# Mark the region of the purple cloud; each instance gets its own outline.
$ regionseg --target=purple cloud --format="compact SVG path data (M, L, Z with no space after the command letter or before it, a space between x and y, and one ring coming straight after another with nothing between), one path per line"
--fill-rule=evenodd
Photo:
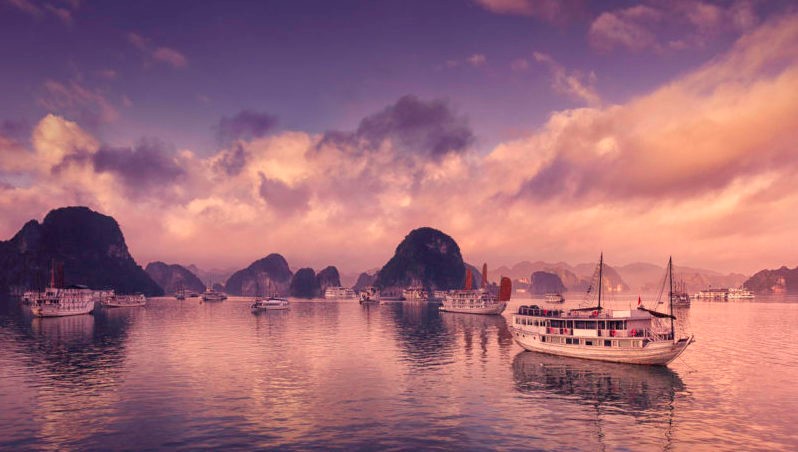
M402 152L425 156L436 160L451 152L460 153L467 149L474 141L474 136L465 117L456 115L444 100L423 101L412 95L406 95L384 109L363 119L355 132L350 133L334 131L326 133L319 145L346 145L354 147L361 151L371 151L377 149L388 140Z
M248 153L240 144L236 144L233 149L223 152L220 158L216 163L216 168L222 171L229 176L235 176L241 173L246 164L249 157Z
M232 117L223 117L217 126L217 132L220 142L227 143L240 139L249 139L262 137L272 130L278 122L275 116L262 112L258 112L250 110L243 110Z
M185 177L186 173L167 149L161 143L145 141L132 148L119 148L103 147L92 155L92 161L95 171L112 173L119 177L124 184L127 192L131 197L136 198L157 193L163 193L164 189L181 180Z
M262 198L273 208L283 214L288 215L305 211L308 207L309 193L305 187L290 187L281 181L267 178L263 173L260 174L261 182L259 192Z

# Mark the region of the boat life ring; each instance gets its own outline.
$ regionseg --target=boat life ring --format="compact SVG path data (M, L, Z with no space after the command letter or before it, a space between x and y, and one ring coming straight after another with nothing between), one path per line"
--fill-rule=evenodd
M632 329L630 333L631 333L631 336L636 337L637 333L637 330L636 329Z
M615 337L616 333L616 331L615 330L611 330L610 332L610 336L613 337Z

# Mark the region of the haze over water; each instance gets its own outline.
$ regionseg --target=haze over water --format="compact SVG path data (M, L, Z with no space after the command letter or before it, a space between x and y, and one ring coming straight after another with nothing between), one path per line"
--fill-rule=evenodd
M0 303L0 448L66 449L173 448L272 448L279 449L336 448L390 448L610 450L692 450L696 448L794 450L798 445L795 378L798 373L798 347L793 326L798 322L798 300L759 297L755 302L718 303L695 301L690 309L678 312L680 329L695 334L696 342L668 368L607 364L524 352L513 342L506 320L519 305L541 302L515 297L503 317L440 313L435 305L400 303L364 307L355 302L293 301L289 311L251 314L247 300L234 298L218 304L155 298L142 309L100 309L93 315L36 320L14 303Z

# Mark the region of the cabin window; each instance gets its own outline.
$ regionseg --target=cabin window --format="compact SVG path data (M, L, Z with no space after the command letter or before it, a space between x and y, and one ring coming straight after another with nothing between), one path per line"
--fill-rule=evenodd
M612 345L612 341L610 340L604 340L604 346L607 347L611 347Z
M546 336L541 336L541 342L546 342Z
M594 345L593 344L593 341L591 340L585 340L585 345L590 346Z
M574 322L570 320L566 322L567 328L572 329L573 327Z
M579 343L579 339L573 338L566 338L566 344L577 344Z

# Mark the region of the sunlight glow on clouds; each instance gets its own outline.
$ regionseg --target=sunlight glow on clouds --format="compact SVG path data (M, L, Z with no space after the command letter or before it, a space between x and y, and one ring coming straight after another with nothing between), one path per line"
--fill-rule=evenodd
M46 114L33 128L29 145L0 134L0 174L23 174L31 184L0 184L0 209L11 219L1 224L6 238L30 218L40 218L52 207L83 203L117 218L139 262L160 259L172 262L241 266L270 252L283 252L293 265L338 265L351 272L381 265L408 230L424 225L440 228L458 240L468 260L509 263L528 258L581 261L604 249L617 262L640 260L662 261L671 253L681 260L728 270L753 270L762 265L759 255L783 260L794 253L790 236L798 225L798 198L790 181L798 166L795 137L798 126L798 15L789 15L751 29L726 52L695 70L620 104L603 104L594 86L595 76L568 70L547 53L535 52L534 59L550 73L552 90L582 100L587 107L552 112L545 122L527 136L501 143L485 154L474 149L475 137L469 118L445 100L405 96L363 118L354 130L315 132L276 129L276 116L250 109L222 119L217 127L220 149L208 156L145 139L130 147L107 144L67 115ZM611 21L614 38L602 31L603 49L661 46L635 27L662 19L651 6L611 13L593 24ZM49 88L61 104L84 103L94 104L100 117L111 116L94 92L75 83ZM737 2L727 10L684 13L696 27L710 27L736 13L742 27L753 26ZM481 2L499 12L523 12L535 2ZM156 60L159 48L137 34L128 35L130 43ZM758 261L745 268L727 268L729 256Z

